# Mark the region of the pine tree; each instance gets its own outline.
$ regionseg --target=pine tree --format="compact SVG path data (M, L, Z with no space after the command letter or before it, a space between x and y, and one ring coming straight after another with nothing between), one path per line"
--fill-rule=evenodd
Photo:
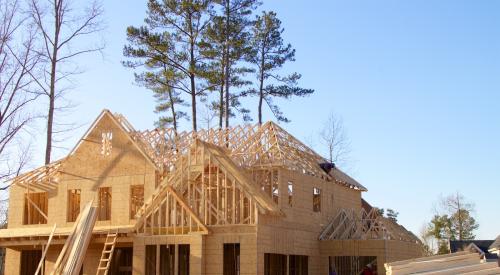
M128 57L144 59L138 55L147 53L149 58L153 58L153 63L158 62L166 67L164 71L173 73L163 87L157 92L172 90L184 92L190 96L192 128L195 132L197 128L196 104L198 98L205 95L206 91L213 87L205 81L211 77L210 72L204 69L204 62L205 58L200 51L201 36L212 17L211 12L212 0L172 0L166 1L148 0L148 14L145 20L146 26L140 27L127 27L128 40L132 45L125 46L124 54ZM170 108L175 106L176 100L171 100L169 104L161 106ZM135 62L125 63L130 66L136 66ZM180 99L177 95L171 99Z
M218 98L212 105L219 117L219 127L223 128L225 120L225 127L229 127L229 118L235 116L235 111L241 112L247 121L249 109L242 108L239 99L239 95L230 88L239 88L252 83L241 78L243 75L253 72L253 70L244 66L238 66L240 61L251 52L251 48L249 44L250 35L248 30L252 22L249 18L253 11L259 3L254 0L223 0L218 3L221 11L219 15L214 17L211 23L207 28L204 34L204 53L211 58L210 68L213 72L214 79L211 79L218 92Z
M474 207L472 203L467 202L463 195L456 193L445 198L441 198L440 202L443 214L436 214L430 222L427 229L428 235L434 237L438 244L438 254L448 253L448 240L470 240L475 238L474 231L477 230L479 226L471 213L474 212Z
M174 50L173 42L169 33L151 33L148 27L142 27L138 28L130 27L127 30L127 34L129 45L124 47L124 56L131 59L123 62L124 66L136 69L143 68L143 71L134 73L136 83L137 83L151 90L157 102L154 112L162 114L156 124L160 128L172 126L177 134L178 123L181 118L187 117L186 113L177 108L185 104L180 95L179 88L181 75L169 61L165 56L165 52L170 52Z
M253 54L249 55L248 60L257 67L257 72L258 88L249 90L243 94L258 96L259 100L258 107L258 122L262 125L262 111L264 101L268 106L278 121L289 122L277 105L273 103L273 98L283 98L288 99L294 96L306 96L312 94L315 90L301 88L297 86L297 81L301 78L301 74L295 73L285 76L280 76L276 71L281 68L287 61L295 61L295 51L290 44L284 44L282 36L284 30L281 26L281 21L276 17L276 13L272 12L263 12L256 20L252 29L252 44Z
M449 253L448 240L455 239L453 233L451 229L451 223L449 217L446 215L435 215L429 224L427 231L427 235L434 237L437 241L438 249L437 254L444 254Z
M386 217L390 220L396 223L397 223L397 218L399 214L400 213L395 211L395 210L388 208L386 212Z

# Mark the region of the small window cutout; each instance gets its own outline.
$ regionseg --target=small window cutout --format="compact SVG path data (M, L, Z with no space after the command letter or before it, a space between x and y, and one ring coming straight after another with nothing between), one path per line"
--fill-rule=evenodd
M111 220L111 187L101 187L100 189L99 187L98 200L98 220L101 221Z
M81 191L80 189L72 189L68 190L68 198L67 217L67 221L70 222L75 222L80 212Z
M289 206L293 206L293 182L288 182L288 202Z
M313 211L316 212L320 212L321 210L321 189L319 188L314 187L313 190Z
M37 193L26 193L24 200L24 213L23 224L27 225L28 224L47 224L48 202L48 192L39 192Z
M278 204L279 200L279 185L277 184L273 184L272 189L273 187L272 192L272 198L275 203Z
M135 219L135 217L137 213L144 203L144 185L134 185L130 186L130 219Z
M111 155L112 147L112 143L113 133L111 132L103 132L102 135L102 144L101 153L103 156L107 156Z

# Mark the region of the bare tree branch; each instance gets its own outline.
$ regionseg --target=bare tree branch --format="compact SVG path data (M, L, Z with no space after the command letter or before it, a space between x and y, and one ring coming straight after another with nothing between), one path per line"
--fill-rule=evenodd
M20 10L20 2L16 0L0 3L0 119L0 160L4 165L0 166L0 182L5 183L21 172L28 162L30 155L29 145L25 145L25 138L22 133L34 118L30 113L30 104L37 98L36 94L31 93L35 74L35 69L40 59L34 48L34 42L35 34L26 23L26 19ZM7 189L9 185L0 187L0 191ZM4 218L1 212L0 219Z
M30 14L33 21L42 35L41 41L42 45L41 55L45 57L44 68L44 75L45 79L44 84L37 80L37 83L42 89L48 98L46 143L45 160L46 164L50 163L54 138L53 136L70 129L54 129L56 118L59 118L57 113L62 109L59 101L69 89L63 85L67 84L71 84L71 77L80 71L77 64L66 63L76 57L85 54L101 51L104 47L104 43L96 46L88 46L84 44L83 38L87 39L99 34L103 29L103 23L100 21L103 14L102 6L98 0L91 2L84 12L80 13L73 7L75 4L74 0L57 0L49 1L42 5L40 0L31 0L30 5Z
M339 166L345 165L349 159L350 149L350 143L346 135L342 119L334 114L332 112L325 122L324 126L320 134L320 140L322 145L326 147L327 152L329 161Z

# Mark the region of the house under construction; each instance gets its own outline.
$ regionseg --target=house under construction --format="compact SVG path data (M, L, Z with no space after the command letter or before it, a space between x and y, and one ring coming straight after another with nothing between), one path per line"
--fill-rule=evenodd
M361 198L365 188L271 121L262 125L235 126L229 129L215 129L176 133L171 129L136 131L123 116L104 110L67 157L17 177L10 188L8 228L0 231L0 246L6 247L5 274L177 274L226 274L358 274L369 263L381 274L385 274L384 263L418 257L422 254L420 241L402 226L380 215Z

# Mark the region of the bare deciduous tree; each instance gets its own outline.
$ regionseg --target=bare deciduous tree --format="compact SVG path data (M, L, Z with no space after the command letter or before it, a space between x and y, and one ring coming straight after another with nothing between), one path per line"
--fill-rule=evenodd
M97 44L86 44L86 41L92 41L91 36L98 34L103 28L103 24L101 21L103 11L100 2L96 1L91 2L89 6L85 7L82 13L76 12L82 8L76 6L75 0L31 0L30 5L30 10L31 16L40 33L41 38L40 53L44 58L45 65L43 78L37 82L41 89L43 95L47 96L48 100L47 117L47 127L45 161L46 164L50 163L53 144L53 135L58 131L54 131L55 111L63 109L69 106L56 106L56 99L62 99L68 88L61 82L66 81L66 85L72 76L80 71L77 65L70 62L75 58L83 54L91 53L102 50L104 46L100 39Z
M22 16L20 4L17 0L0 3L0 163L0 182L6 182L12 177L19 174L29 158L29 148L20 136L26 134L25 129L33 118L30 114L29 106L38 96L29 91L33 80L34 69L39 60L39 56L34 50L34 32L26 26L26 18ZM6 189L8 186L0 187L0 191Z
M475 238L474 232L479 226L474 219L473 214L475 211L473 203L467 201L465 197L461 193L457 192L444 198L440 198L440 202L441 206L444 211L448 215L450 220L451 229L455 238L459 240L469 240Z
M206 102L203 106L202 104L202 109L199 111L200 115L200 121L202 125L205 125L207 130L208 130L215 125L212 124L212 122L217 118L218 114L212 107L212 106L207 103Z
M329 161L339 166L345 165L349 158L350 148L350 143L345 132L343 121L341 118L332 113L331 113L328 118L325 122L324 126L320 133L320 140L322 145L325 146L328 154Z

